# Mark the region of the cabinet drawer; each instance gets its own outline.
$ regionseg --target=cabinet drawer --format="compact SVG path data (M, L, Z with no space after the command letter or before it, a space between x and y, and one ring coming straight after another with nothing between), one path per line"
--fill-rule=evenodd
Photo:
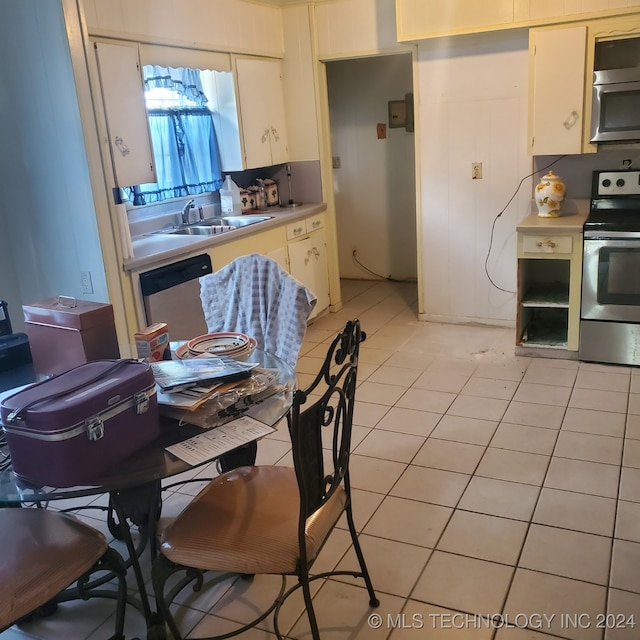
M310 217L306 219L306 229L307 233L312 233L324 227L324 214L318 214L320 215Z
M570 236L552 236L524 235L522 247L524 252L529 253L546 253L571 254L573 249L573 238Z
M286 234L287 240L291 240L300 237L304 236L307 232L306 224L304 219L302 219L291 223L286 226Z

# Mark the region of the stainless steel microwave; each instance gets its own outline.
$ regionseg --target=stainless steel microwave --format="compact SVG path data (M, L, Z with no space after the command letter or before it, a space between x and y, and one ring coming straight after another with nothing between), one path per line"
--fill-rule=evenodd
M594 72L591 126L591 142L606 143L640 142L640 67L602 70Z

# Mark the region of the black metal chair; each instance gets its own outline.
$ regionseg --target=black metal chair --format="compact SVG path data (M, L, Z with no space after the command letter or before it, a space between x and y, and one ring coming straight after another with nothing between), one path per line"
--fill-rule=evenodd
M348 575L364 579L371 608L379 605L365 562L353 520L349 472L349 463L359 347L365 336L357 320L349 321L344 329L332 342L321 370L309 388L295 391L288 421L292 445L294 468L279 466L244 466L228 472L210 482L163 531L160 552L153 565L152 578L159 614L166 622L175 639L182 637L169 608L173 599L193 581L196 592L202 587L206 570L242 574L278 574L282 576L282 585L271 606L253 621L229 633L214 637L223 638L239 634L256 625L273 612L274 631L279 639L283 637L278 625L278 615L283 604L294 591L301 588L313 638L319 640L319 633L310 590L311 581L338 575ZM334 571L311 575L310 571L321 549L344 512L361 571ZM169 579L177 572L186 572L181 579L165 592ZM323 451L323 431L328 432L331 452ZM286 576L297 576L297 583L287 590Z
M113 549L109 547L102 533L70 515L34 508L2 508L0 512L0 581L4 594L0 601L0 632L36 611L45 615L54 612L58 602L79 598L86 599L93 596L107 596L106 592L97 592L87 588L89 578L94 572L105 571L113 572L118 579L115 630L111 640L123 640L125 607L127 598L126 571L122 557Z

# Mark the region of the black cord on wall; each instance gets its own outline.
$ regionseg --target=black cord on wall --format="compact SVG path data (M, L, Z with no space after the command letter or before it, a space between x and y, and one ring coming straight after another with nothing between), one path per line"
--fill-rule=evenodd
M410 278L406 279L397 279L390 276L384 276L373 271L360 262L358 258L356 248L352 252L352 261L362 269L372 275L377 277L391 282L402 283L416 283L417 279Z
M494 218L491 229L489 249L488 250L484 265L486 275L491 284L497 289L504 292L512 294L516 294L516 292L501 287L494 282L489 273L488 268L488 262L492 249L495 226L497 221L503 214L516 196L525 180L539 173L547 170L561 160L566 157L566 154L559 157L549 164L527 175L521 179L516 189L503 208Z

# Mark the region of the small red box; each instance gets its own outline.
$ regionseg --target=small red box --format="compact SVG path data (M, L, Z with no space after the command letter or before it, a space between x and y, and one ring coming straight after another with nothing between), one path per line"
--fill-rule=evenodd
M138 357L149 362L159 361L170 357L168 328L166 323L156 323L147 327L141 332L135 333L135 341Z
M71 297L59 296L23 307L25 330L29 338L34 367L37 372L48 375L55 375L87 362L103 359L116 359L120 357L112 305L75 299Z

